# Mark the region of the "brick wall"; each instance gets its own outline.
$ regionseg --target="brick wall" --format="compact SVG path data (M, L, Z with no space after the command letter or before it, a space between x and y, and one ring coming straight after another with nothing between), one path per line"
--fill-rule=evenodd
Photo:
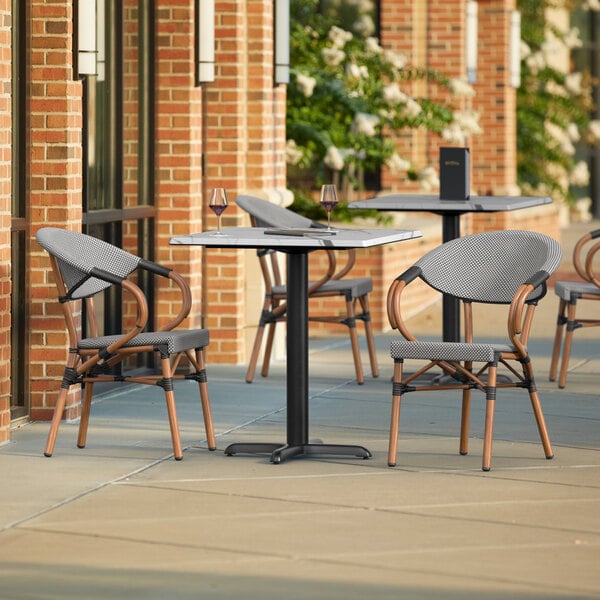
M216 0L216 82L194 85L194 0L157 0L156 121L156 259L181 271L191 282L195 306L188 325L205 325L212 331L208 362L238 363L247 361L247 346L239 338L256 316L247 316L246 265L255 259L252 251L204 251L198 248L169 247L170 237L217 226L214 216L206 210L207 193L213 186L227 187L232 204L223 217L225 226L246 225L248 220L232 203L238 192L280 199L285 196L285 86L273 87L273 1ZM82 86L72 73L72 0L30 0L30 170L27 211L28 233L28 306L31 412L33 420L51 416L69 344L46 255L35 242L35 230L46 224L80 230L82 214ZM497 57L507 54L506 19L515 1L489 0L479 3L481 50L479 69L480 96L471 102L484 111L484 135L473 140L473 182L480 194L506 189L514 182L514 91L508 86ZM413 63L438 66L451 75L463 72L464 57L456 39L462 35L464 0L382 0L383 43L409 55ZM385 294L392 278L439 240L437 220L421 240L360 253L356 274L369 274L376 283L371 305L376 329L386 329ZM0 123L0 168L4 173L0 187L0 213L6 224L0 237L0 252L6 265L10 265L10 53L1 58ZM0 367L0 443L8 437L9 405L9 379L10 269L0 272ZM464 231L496 226L558 230L551 207L537 211L495 216L482 223L477 216L465 218ZM408 133L397 141L417 165L436 164L438 142L424 132ZM10 49L10 1L0 0L0 48ZM161 321L173 314L173 294L164 286L157 291L157 315ZM137 97L125 96L128 127L136 128ZM74 391L68 401L66 417L78 416L79 390ZM407 182L385 176L388 189L410 191ZM425 82L414 82L414 93L429 95L438 93ZM135 71L137 56L127 55L125 78ZM134 16L135 0L126 0L124 14ZM134 181L136 165L123 165ZM125 188L125 201L134 196L135 189ZM126 30L126 39L135 39L135 31ZM412 227L412 216L402 226Z
M11 4L10 0L0 0L0 47L3 51L0 57L0 175L0 217L2 225L0 229L0 291L0 444L8 440L9 436L10 416L10 267L11 262L10 243L11 195L11 85L11 52L5 50L11 48L10 12Z
M30 385L31 419L49 419L57 394L57 383L61 378L67 354L68 340L60 307L55 299L54 283L47 256L35 241L35 231L45 225L81 230L82 157L81 140L82 115L81 82L73 80L72 63L72 17L73 3L67 0L49 3L42 0L31 0L31 80L30 119L31 169L28 212L30 249L29 269L31 346L30 351ZM66 417L73 418L78 414L79 391L75 390L67 401Z

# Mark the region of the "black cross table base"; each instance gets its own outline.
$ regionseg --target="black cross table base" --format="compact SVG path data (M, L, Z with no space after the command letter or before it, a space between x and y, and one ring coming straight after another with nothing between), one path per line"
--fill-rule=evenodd
M259 454L266 453L271 453L271 463L278 464L289 458L311 455L324 455L355 456L361 458L367 459L372 456L369 450L362 446L356 445L345 445L314 443L300 444L296 445L269 443L233 443L225 449L225 454L229 456L238 453L255 453Z

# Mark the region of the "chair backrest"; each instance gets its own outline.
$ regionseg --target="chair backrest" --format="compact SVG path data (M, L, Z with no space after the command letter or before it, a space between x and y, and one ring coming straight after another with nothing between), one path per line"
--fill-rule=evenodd
M560 244L546 235L527 231L505 230L485 232L462 237L445 243L428 253L414 264L420 269L420 276L431 286L441 292L464 300L489 303L510 304L514 295L521 285L534 275L540 272L551 274L559 267L562 255ZM528 302L543 297L546 292L546 286L544 282L529 294Z
M302 228L321 227L319 224L288 209L276 205L263 199L247 195L241 195L236 197L236 204L249 214L250 214L254 221L254 225L258 227L279 227Z
M48 227L38 230L36 237L37 241L49 254L55 258L71 298L76 299L90 297L111 286L112 283L93 276L94 271L102 271L118 278L125 278L137 268L142 259L108 243L85 234L58 228Z

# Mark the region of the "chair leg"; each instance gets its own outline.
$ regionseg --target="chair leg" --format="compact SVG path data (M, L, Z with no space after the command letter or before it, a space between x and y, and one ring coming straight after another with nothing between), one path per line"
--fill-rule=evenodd
M265 346L263 358L263 365L261 371L261 377L267 377L268 375L271 359L272 349L274 340L275 332L276 322L274 322L269 324L267 332L267 340Z
M403 375L403 361L400 359L394 359L392 405L391 410L390 429L388 455L388 467L396 467L399 429L400 419L400 414L402 395L399 391Z
M485 418L484 439L482 463L482 471L489 471L491 468L492 444L493 434L496 391L496 386L497 364L493 363L489 365L488 374L488 383L486 387L486 411Z
M256 333L252 351L245 379L247 383L252 383L254 378L255 370L262 343L265 326L261 322L258 326Z
M349 332L355 369L357 382L360 385L364 384L364 376L362 367L358 337L356 326L356 321L353 302L353 299L346 299L346 318L345 322L348 328Z
M93 391L94 383L86 383L84 389L84 396L82 406L78 436L77 443L78 448L84 448L86 444L87 435Z
M203 415L208 448L212 451L216 450L216 440L215 436L210 403L208 391L208 387L205 375L204 375L198 383ZM197 371L201 373L205 374L205 366L204 351L202 350L196 350Z
M539 397L536 387L533 369L531 362L525 362L524 367L525 377L529 380L529 395L538 430L546 458L551 460L554 456L554 455Z
M549 372L549 381L555 381L561 352L562 341L564 328L567 321L566 314L566 301L560 299L559 304L558 314L551 361Z
M567 372L572 344L574 331L576 328L576 305L574 302L568 304L568 313L566 326L566 330L563 348L562 359L559 376L558 387L560 388L564 388L566 384Z
M368 296L364 296L359 299L364 317L365 331L365 336L367 344L372 375L374 377L379 377L379 371L375 347L373 329L371 321L369 301Z
M59 427L62 419L62 415L65 407L67 395L70 388L61 387L54 410L53 416L44 453L47 458L52 456Z
M470 389L464 389L462 396L462 401L461 424L460 435L459 454L467 456L468 452L470 421L470 413L471 391Z
M175 460L182 460L183 456L178 425L173 387L173 381L171 369L170 358L165 355L161 355L161 366L163 379L162 383L165 391L165 396L166 404L170 427L174 456Z

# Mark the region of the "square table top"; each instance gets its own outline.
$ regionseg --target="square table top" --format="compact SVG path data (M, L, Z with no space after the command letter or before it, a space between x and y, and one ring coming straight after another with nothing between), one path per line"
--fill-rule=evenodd
M436 195L427 195L393 194L360 201L348 203L348 208L359 209L368 209L398 211L415 211L447 213L454 212L459 213L512 211L552 203L552 198L539 196L472 196L467 200L442 200Z
M278 228L239 227L222 229L223 235L219 235L214 231L203 232L173 237L170 241L170 245L195 245L207 247L226 248L259 248L284 249L292 250L328 248L334 249L367 248L422 237L422 233L418 230L376 229L336 229L332 232L319 228L302 229Z

